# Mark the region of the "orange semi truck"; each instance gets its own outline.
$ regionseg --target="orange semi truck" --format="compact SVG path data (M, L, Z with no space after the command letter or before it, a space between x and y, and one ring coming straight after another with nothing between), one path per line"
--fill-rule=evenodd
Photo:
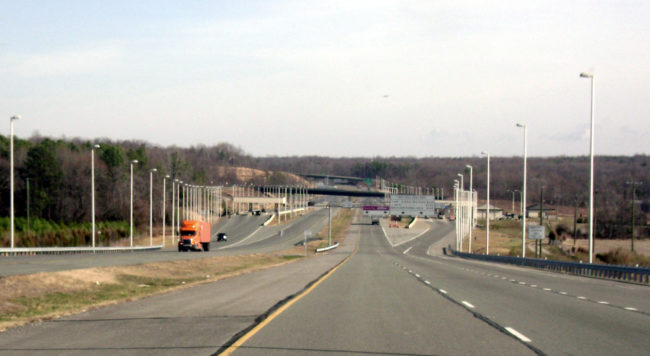
M194 251L209 251L209 247L211 238L210 229L210 223L196 220L186 220L182 222L179 242L178 243L178 252L191 250Z

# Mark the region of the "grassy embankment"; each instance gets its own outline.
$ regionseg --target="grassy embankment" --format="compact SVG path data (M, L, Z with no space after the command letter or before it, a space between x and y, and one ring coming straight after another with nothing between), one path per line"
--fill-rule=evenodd
M352 209L342 208L338 210L338 214L332 216L332 244L343 241L354 217L354 212ZM315 236L319 239L308 244L308 246L313 250L320 248L328 247L329 237L329 227L327 223Z
M490 221L490 254L521 256L521 222L517 220ZM611 240L597 239L595 244L599 245L596 255L595 262L622 265L636 265L650 267L650 257L619 247L612 247L612 242L618 240ZM542 258L564 261L588 261L588 250L581 247L576 248L574 253L566 243L562 247L548 244L548 237L543 240ZM478 221L481 227L473 229L472 251L476 253L485 253L486 239L485 220ZM567 226L567 222L561 220L547 224L547 232L556 231L559 225ZM534 256L534 242L527 240L526 256ZM642 240L637 242L638 245L650 243ZM467 242L467 237L463 243L466 252ZM528 223L538 223L529 218ZM567 237L563 235L558 239L563 239Z

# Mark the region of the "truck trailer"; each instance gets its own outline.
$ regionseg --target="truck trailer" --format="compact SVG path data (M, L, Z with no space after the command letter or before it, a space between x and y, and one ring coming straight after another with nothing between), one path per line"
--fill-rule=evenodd
M178 245L178 252L193 251L209 251L209 247L211 238L210 227L210 223L196 220L184 220L182 223Z

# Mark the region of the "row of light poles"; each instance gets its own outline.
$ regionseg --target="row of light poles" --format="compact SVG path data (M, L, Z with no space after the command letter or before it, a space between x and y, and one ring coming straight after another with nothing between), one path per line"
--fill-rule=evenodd
M594 112L595 85L593 73L582 72L578 77L590 79L591 88L590 109L590 172L589 195L589 263L593 263L593 218L594 212L593 210L594 196ZM526 251L525 237L526 235L526 201L527 181L526 177L527 171L527 124L517 123L516 126L524 129L524 154L523 177L523 188L521 192L522 196L522 257L525 257ZM513 193L513 211L514 209L514 190Z
M14 121L21 119L20 115L15 115L10 118L10 247L15 248L15 220L14 197L14 146L13 142L14 134ZM95 151L102 147L98 144L94 144L91 149L91 224L92 248L96 248L95 193ZM139 163L138 160L130 160L130 246L133 247L133 166ZM157 172L157 168L151 168L150 172L150 222L149 227L150 245L153 245L153 173ZM163 179L163 232L163 246L165 241L166 192L166 179L171 177L166 174ZM182 181L174 180L174 183L182 183ZM175 214L174 207L172 213ZM174 188L173 194L176 193Z

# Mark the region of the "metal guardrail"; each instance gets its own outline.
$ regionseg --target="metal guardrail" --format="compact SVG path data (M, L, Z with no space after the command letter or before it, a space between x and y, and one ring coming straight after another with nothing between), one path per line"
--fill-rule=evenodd
M336 248L340 245L339 244L337 241L335 244L330 246L318 249L316 249L316 253L328 251Z
M486 255L460 252L456 251L449 245L448 250L454 255L464 258L495 262L498 262L530 267L547 270L605 279L610 279L645 284L650 284L650 268L621 266L615 265L592 264L539 259L508 256Z
M0 248L0 256L25 255L48 254L72 254L95 253L114 253L123 252L142 251L146 251L162 249L163 245L155 245L153 246L120 247L98 247L94 248L90 247L50 247L28 248Z

